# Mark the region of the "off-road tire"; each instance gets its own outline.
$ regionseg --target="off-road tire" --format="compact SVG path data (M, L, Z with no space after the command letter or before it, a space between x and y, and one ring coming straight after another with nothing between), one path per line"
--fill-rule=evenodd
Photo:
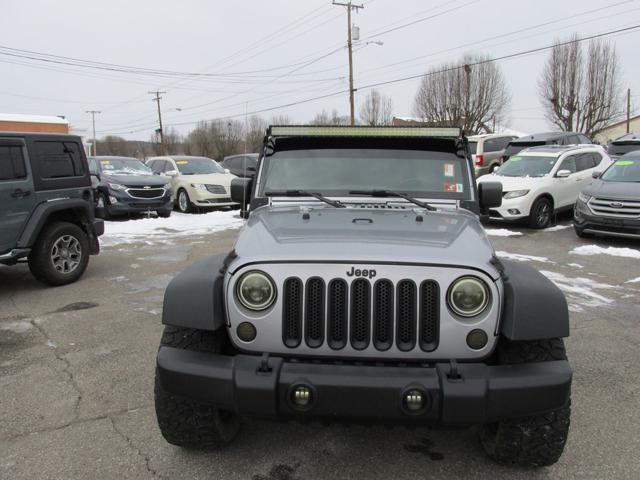
M186 190L181 188L177 193L176 198L176 206L178 210L182 213L191 213L194 211L194 207L192 203ZM180 201L181 195L184 195L186 199L186 202L184 206L180 206Z
M67 222L53 222L44 226L37 239L28 257L28 266L33 276L38 280L50 286L59 286L69 284L78 280L83 274L87 267L90 255L89 240L85 231L77 225ZM79 263L74 270L68 273L62 273L56 269L51 257L52 250L55 242L62 237L68 235L74 237L78 242L80 249L80 259Z
M160 383L158 373L156 369L155 382L155 406L158 423L161 432L166 441L174 445L194 449L213 449L222 447L230 443L237 435L241 426L241 420L238 414L222 410L206 403L174 395L164 390ZM227 347L227 339L223 331L215 332L166 326L162 336L161 345L188 350L211 353L222 353Z
M570 401L565 407L542 414L515 419L504 420L496 423L482 425L480 439L486 453L500 464L530 467L548 466L556 463L562 454L567 439L570 421ZM562 339L556 338L545 340L516 342L502 341L498 346L497 357L499 364L518 364L547 361L566 360L566 353Z
M546 196L538 199L532 204L528 222L530 227L536 229L542 229L547 227L552 223L554 212L552 202Z

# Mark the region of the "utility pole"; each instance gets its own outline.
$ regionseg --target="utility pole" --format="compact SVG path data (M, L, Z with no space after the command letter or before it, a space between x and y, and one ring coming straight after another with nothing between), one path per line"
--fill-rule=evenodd
M93 110L89 110L84 113L88 113L92 115L93 138L92 143L93 156L97 155L96 131L95 124L95 115L101 113L101 111Z
M163 155L165 154L164 141L162 120L161 111L160 101L162 97L159 95L167 93L166 91L162 91L156 90L158 91L150 91L147 93L154 95L153 101L157 103L157 107L159 123L159 127L158 131L160 139L160 154Z
M352 43L352 30L351 13L354 8L356 10L364 8L364 5L355 5L350 1L347 3L340 3L333 0L333 5L343 6L347 8L348 31L347 44L348 48L349 70L349 83L350 105L350 122L352 126L355 125L355 112L354 93L355 91L353 85L353 66Z
M631 101L631 92L630 87L627 91L627 102L626 123L626 134L630 133L630 121Z

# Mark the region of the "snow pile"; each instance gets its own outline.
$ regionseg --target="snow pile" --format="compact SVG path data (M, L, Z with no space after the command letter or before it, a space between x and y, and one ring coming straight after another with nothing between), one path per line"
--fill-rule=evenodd
M523 234L520 232L513 231L506 229L485 229L486 234L492 236L506 237L513 236L520 236Z
M528 255L513 253L502 251L496 251L497 256L505 259L523 262L532 261L544 263L553 263L555 262L550 262L548 258L544 257Z
M552 232L562 230L569 228L571 228L571 225L555 225L555 226L543 229L542 232Z
M566 294L569 304L569 310L579 312L583 311L583 307L597 307L611 304L615 301L596 292L595 290L605 290L614 289L615 287L611 285L600 283L588 278L576 277L575 278L567 277L560 273L548 271L542 271L540 272L552 281Z
M625 282L626 283L640 283L640 277L639 277L632 279Z
M169 218L147 218L124 221L105 221L105 234L99 238L102 246L110 246L127 243L143 242L150 245L163 244L171 244L176 237L202 235L239 227L243 226L244 220L239 217L237 211L227 211L223 212L212 212L204 214L184 214L173 212Z
M583 245L572 250L568 253L579 255L589 256L592 255L606 255L631 258L640 259L640 250L630 249L632 248L608 247L601 247L597 245Z

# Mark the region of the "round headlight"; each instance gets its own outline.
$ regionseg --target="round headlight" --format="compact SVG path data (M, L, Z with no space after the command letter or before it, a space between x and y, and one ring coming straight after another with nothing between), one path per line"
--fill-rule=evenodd
M276 295L275 285L269 276L260 271L250 271L242 275L237 284L237 296L241 304L248 309L258 311L266 309L272 304L275 299Z
M485 282L476 277L466 276L458 279L453 283L449 289L447 298L450 308L457 314L464 317L471 317L476 316L485 310L489 302L489 290Z

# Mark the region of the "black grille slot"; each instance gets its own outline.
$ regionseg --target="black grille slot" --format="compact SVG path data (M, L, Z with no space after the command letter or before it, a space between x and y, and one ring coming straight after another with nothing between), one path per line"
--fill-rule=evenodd
M286 346L290 348L295 348L301 343L302 331L302 314L303 294L302 281L297 278L289 278L284 281L283 296L283 341Z
M348 313L348 290L346 281L335 279L330 282L328 288L328 313L327 317L328 327L328 343L331 349L340 349L346 347L348 329L347 325Z
M314 348L321 346L324 340L324 330L325 298L324 282L321 278L313 277L308 280L306 285L305 310L305 339L308 346Z
M357 279L352 282L351 289L351 344L354 349L359 350L365 349L369 345L370 329L370 285L368 281L364 279Z
M136 198L141 198L145 199L156 198L162 197L164 195L164 191L162 188L146 189L135 188L131 188L126 191L131 197Z
M225 186L220 185L206 184L205 187L207 191L213 194L225 194L227 193L224 187Z
M378 280L374 286L374 300L373 305L374 309L373 318L373 342L376 349L381 350L388 350L391 346L393 342L393 306L394 288L392 282L388 280Z
M398 349L402 351L410 351L415 347L416 341L417 305L416 290L416 286L414 282L409 280L398 281L397 290L396 340Z
M439 288L437 282L430 280L426 280L421 283L420 290L420 348L428 352L433 351L438 347L439 331Z

